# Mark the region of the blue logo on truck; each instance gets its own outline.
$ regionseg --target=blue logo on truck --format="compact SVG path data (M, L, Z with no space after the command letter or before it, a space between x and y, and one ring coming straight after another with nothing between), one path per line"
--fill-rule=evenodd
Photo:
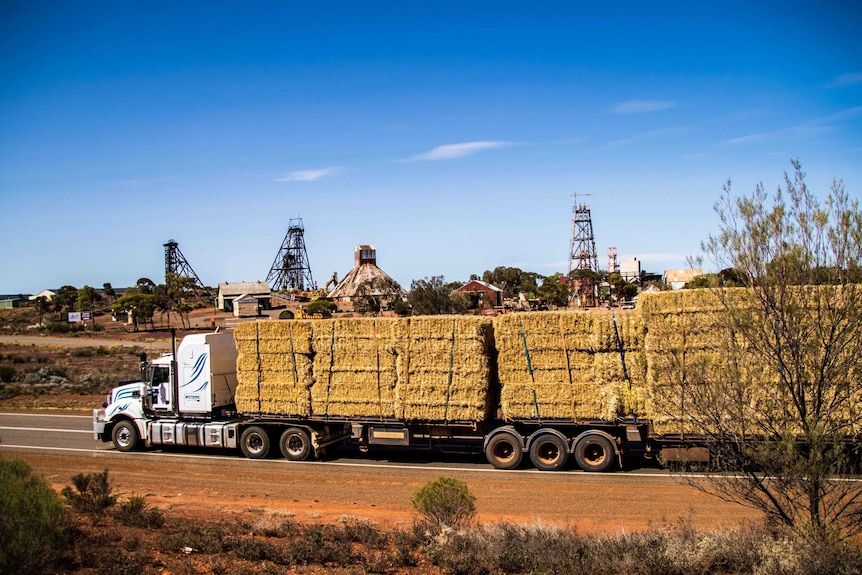
M201 354L195 362L190 379L181 386L183 388L191 386L204 374L204 370L206 363L207 354ZM201 385L191 393L197 393L204 389L208 386L208 381L204 380Z

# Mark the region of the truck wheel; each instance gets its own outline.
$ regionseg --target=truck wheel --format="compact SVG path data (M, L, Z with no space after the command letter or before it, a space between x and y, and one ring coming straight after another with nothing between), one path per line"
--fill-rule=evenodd
M616 458L616 454L613 444L608 438L603 435L595 434L590 434L583 437L576 443L574 451L576 462L581 469L588 472L602 472L609 471L614 465Z
M112 432L112 441L114 446L120 451L127 452L135 450L138 446L139 440L138 430L133 422L124 419L115 425Z
M566 442L556 435L552 433L543 433L535 438L531 444L529 452L530 458L535 467L542 471L556 471L561 469L566 465L568 458L568 451Z
M488 442L485 448L485 454L488 461L497 469L514 469L520 464L523 454L520 439L513 432L505 431L493 436Z
M312 451L311 441L308 432L304 429L296 427L291 427L284 431L280 438L279 445L282 455L287 459L291 461L302 461L308 459Z
M240 439L240 446L243 453L247 458L258 459L264 458L269 454L270 444L269 436L263 428L257 426L253 426L245 429L242 433Z

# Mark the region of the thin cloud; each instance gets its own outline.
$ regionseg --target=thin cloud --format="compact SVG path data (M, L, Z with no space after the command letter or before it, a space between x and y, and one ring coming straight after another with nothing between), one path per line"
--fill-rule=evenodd
M678 105L674 102L667 101L645 100L636 99L623 102L618 104L608 111L613 114L632 114L647 113L665 110L674 108Z
M858 85L862 85L862 73L847 73L839 76L830 82L827 86L830 88L839 88Z
M483 151L502 148L512 145L512 142L500 141L476 141L462 143L442 145L434 148L427 152L412 156L402 161L430 161L454 159L460 158L475 154Z
M608 148L615 148L627 146L639 143L646 141L676 136L687 132L689 128L683 127L671 127L653 130L636 135L630 138L615 141L608 144Z
M285 176L277 178L273 181L280 182L307 182L316 181L331 176L337 175L342 173L346 170L341 167L328 167L326 168L294 171Z
M816 118L796 126L740 136L722 141L720 145L741 145L762 142L784 140L790 138L804 138L814 136L835 129L836 124L862 116L862 105L842 110L821 118Z

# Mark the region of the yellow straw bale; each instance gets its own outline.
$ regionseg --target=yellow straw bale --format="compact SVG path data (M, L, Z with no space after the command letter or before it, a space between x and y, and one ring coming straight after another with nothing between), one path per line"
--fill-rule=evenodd
M397 400L398 416L408 420L473 421L489 418L496 407L498 392L492 388L491 358L493 346L492 322L488 318L472 316L422 316L397 320L396 337Z
M240 323L234 331L238 351L237 368L238 385L234 396L238 412L304 416L310 415L310 388L313 383L311 365L311 332L309 323L268 321Z
M542 312L531 314L518 314L495 317L495 336L498 352L498 371L501 383L501 404L504 418L518 419L539 417L561 419L597 418L612 418L624 411L628 398L628 390L624 383L611 314L584 312ZM637 313L626 313L617 323L624 348L636 353L642 345L642 327ZM620 367L612 369L613 357Z
M360 318L343 318L334 320L318 321L312 325L314 354L313 373L314 384L311 389L312 409L314 415L340 417L367 417L390 418L395 417L395 393L396 375L393 342L393 331L395 320L383 318L368 319Z

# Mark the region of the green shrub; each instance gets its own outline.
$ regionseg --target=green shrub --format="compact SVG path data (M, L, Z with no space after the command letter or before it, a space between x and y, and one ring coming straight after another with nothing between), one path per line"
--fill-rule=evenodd
M295 316L293 311L289 310L285 310L281 312L280 313L278 317L281 320L290 320L294 319Z
M323 299L319 299L309 303L306 308L306 312L310 314L322 313L325 317L328 317L337 310L337 305L333 302Z
M426 484L412 496L413 507L420 513L429 524L436 528L447 526L457 529L465 526L472 522L476 514L475 503L475 497L469 490L465 482L451 477L442 477Z
M187 547L194 549L203 554L217 554L229 550L227 543L231 537L229 531L224 525L209 523L203 525L189 520L182 519L173 521L173 528L162 536L159 540L159 547L162 552L178 553Z
M51 562L67 543L67 518L63 503L42 477L32 475L30 467L24 461L0 459L0 573L40 573L47 569Z
M11 383L15 377L17 371L13 367L5 365L0 365L0 382L7 383Z
M61 493L75 510L97 516L101 514L116 503L117 497L111 493L112 489L108 479L108 469L100 473L80 474L73 476L72 480L75 490L68 486L63 489Z
M164 517L161 511L154 508L150 508L143 496L131 495L128 499L121 501L117 510L115 516L120 523L129 526L147 528L156 528L161 527L164 523Z

